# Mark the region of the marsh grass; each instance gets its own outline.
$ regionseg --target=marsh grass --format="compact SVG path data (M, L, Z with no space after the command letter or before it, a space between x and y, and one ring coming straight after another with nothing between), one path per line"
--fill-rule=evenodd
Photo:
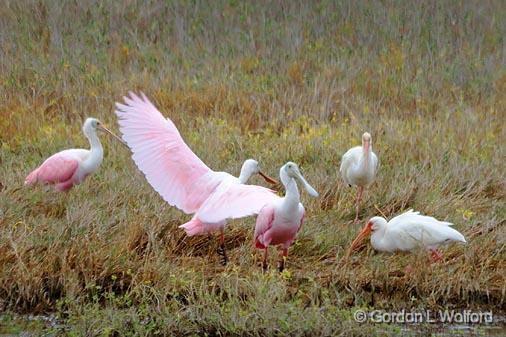
M56 330L60 334L90 335L163 334L190 335L206 329L211 335L336 335L394 333L397 328L354 324L351 316L355 308L480 308L504 311L506 290L505 209L506 172L504 165L506 69L505 65L506 7L501 1L285 2L197 1L193 2L133 1L25 1L7 1L0 9L0 151L0 310L36 313L54 311L74 330ZM80 130L83 118L93 116L116 128L112 105L131 89L144 91L166 116L174 120L190 147L212 168L238 174L243 159L257 158L266 172L275 176L283 163L290 159L300 164L305 175L322 196L315 200L301 193L307 212L306 222L290 252L287 272L261 274L256 253L252 248L253 218L231 222L225 235L231 263L220 267L216 240L205 237L188 238L176 227L190 218L163 202L136 168L125 148L102 135L107 155L99 172L66 195L45 188L23 188L24 176L50 154L65 148L88 146ZM341 154L358 143L363 130L371 132L380 163L378 179L366 193L361 224L380 210L389 217L409 208L452 222L466 236L469 244L449 246L441 263L430 264L425 253L384 255L366 248L345 261L346 250L359 229L352 226L354 192L342 183L338 173Z

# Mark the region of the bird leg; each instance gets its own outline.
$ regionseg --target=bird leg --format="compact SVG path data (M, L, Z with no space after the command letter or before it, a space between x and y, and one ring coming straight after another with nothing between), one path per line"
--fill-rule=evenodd
M267 260L268 256L268 247L265 247L264 250L264 255L262 265L262 269L264 273L267 272L268 268Z
M228 258L226 252L224 239L224 235L223 228L220 233L220 245L217 250L218 256L219 254L222 258L222 265L224 266L227 264L228 260Z
M360 206L362 199L363 189L365 189L361 186L358 186L356 202L356 216L354 220L354 224L356 224L358 220L359 210L360 210Z
M281 258L279 262L278 263L278 268L279 272L283 272L283 271L285 267L285 262L287 257L288 249L289 248L283 248L282 252L281 253Z
M441 260L443 257L443 256L442 252L437 249L430 249L431 257L433 262L437 262Z

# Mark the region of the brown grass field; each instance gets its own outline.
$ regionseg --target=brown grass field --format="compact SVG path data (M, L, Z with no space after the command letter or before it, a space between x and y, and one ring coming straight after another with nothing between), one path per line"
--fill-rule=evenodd
M491 310L498 314L506 311L506 40L506 3L502 1L220 1L4 0L0 12L0 313L54 314L62 325L40 328L50 335L89 336L180 335L237 336L396 335L401 326L353 322L354 310L449 309ZM97 117L117 132L114 104L130 90L142 90L177 125L187 143L211 168L238 174L244 158L255 158L272 177L288 159L298 163L310 183L321 193L317 200L300 193L307 212L305 223L289 253L287 271L262 273L252 242L254 217L230 222L225 235L230 261L226 267L220 266L216 238L201 237L187 238L177 226L191 217L165 203L136 168L127 149L102 134L106 154L99 172L66 194L42 187L24 188L24 176L54 152L67 148L89 146L80 129L85 116ZM469 244L447 246L443 261L431 265L425 252L388 255L374 252L369 245L347 261L343 259L352 240L367 219L382 212L389 217L411 208L450 222L464 234ZM373 135L373 147L381 161L377 180L366 193L359 226L353 226L355 191L342 183L338 170L342 153L360 143L360 135L367 130ZM414 272L404 272L409 264ZM263 184L257 177L252 183Z

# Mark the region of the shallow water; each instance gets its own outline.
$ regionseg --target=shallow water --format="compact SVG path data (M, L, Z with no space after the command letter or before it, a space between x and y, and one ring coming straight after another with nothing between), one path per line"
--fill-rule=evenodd
M465 325L459 324L442 326L437 324L430 324L432 325L420 326L410 325L401 329L401 336L407 337L423 335L426 335L434 337L449 337L458 336L462 337L481 336L499 337L506 336L506 325Z
M461 337L488 336L493 337L506 336L506 316L494 316L494 324L394 324L391 325L400 327L400 331L392 332L392 336L412 337L421 335L435 337L452 337L457 336ZM65 329L64 323L63 326L54 315L0 315L0 337L30 337L39 336L42 331L46 331L45 336L50 336L53 334L47 332L47 330L52 328L56 330ZM379 324L377 328L383 332L391 332L390 328L385 330Z

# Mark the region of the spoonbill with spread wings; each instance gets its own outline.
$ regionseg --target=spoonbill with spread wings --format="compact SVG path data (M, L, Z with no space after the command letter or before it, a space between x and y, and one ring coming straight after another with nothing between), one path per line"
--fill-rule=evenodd
M134 162L144 174L151 185L162 197L166 202L188 214L195 214L190 221L180 226L189 235L204 234L220 229L220 247L217 253L223 257L223 265L228 261L225 250L223 230L227 219L239 218L257 214L264 205L278 197L269 189L259 186L245 184L252 174L258 173L272 184L277 182L260 171L255 160L246 160L242 168L239 178L233 176L228 173L213 171L196 156L183 140L175 125L169 118L165 118L142 92L140 97L131 92L129 97L123 97L126 104L116 103L116 113L123 138L131 149Z

